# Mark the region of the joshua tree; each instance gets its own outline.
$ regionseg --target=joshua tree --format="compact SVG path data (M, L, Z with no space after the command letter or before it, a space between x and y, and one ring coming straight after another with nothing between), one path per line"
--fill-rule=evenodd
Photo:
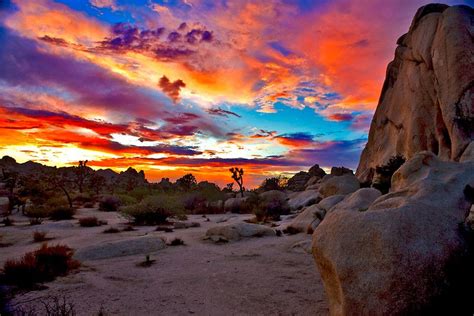
M76 183L78 187L80 193L84 193L83 192L84 183L89 174L89 170L87 166L87 160L83 161L79 161L79 165L74 170L76 177Z
M232 179L238 184L242 198L244 196L243 177L244 171L241 167L240 169L236 167L234 168L230 168L229 170L232 174Z
M90 178L89 182L91 187L92 187L96 195L99 195L102 188L105 186L107 182L105 178L101 175L94 173Z

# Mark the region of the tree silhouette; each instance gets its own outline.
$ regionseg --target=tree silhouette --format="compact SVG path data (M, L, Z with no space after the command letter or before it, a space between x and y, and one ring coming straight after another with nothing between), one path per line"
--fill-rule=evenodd
M89 169L87 166L87 160L83 161L79 161L79 165L74 169L74 172L76 177L75 181L80 193L83 193L83 189L85 181L89 175Z
M187 174L177 180L176 182L178 185L180 187L185 190L189 190L193 187L197 185L197 181L193 174Z
M232 174L232 178L238 185L240 190L241 196L242 197L244 197L243 177L244 172L245 171L241 168L236 167L234 168L230 168L229 170Z

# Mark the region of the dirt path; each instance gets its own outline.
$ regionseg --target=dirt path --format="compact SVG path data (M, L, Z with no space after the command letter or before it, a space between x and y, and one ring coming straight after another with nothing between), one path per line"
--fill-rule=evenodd
M211 222L206 222L201 216L192 216L190 220L200 222L202 227L176 230L172 233L154 232L152 227L141 227L138 231L115 234L102 234L105 227L81 228L72 220L73 228L66 222L40 225L36 227L1 227L0 232L6 240L15 242L12 246L0 249L2 265L5 259L20 255L39 246L31 243L31 233L35 230L47 230L56 238L49 243L65 243L76 249L109 241L121 240L141 235L162 236L168 240L176 236L185 240L186 246L169 247L150 254L152 259L156 260L155 264L146 268L135 266L145 259L145 254L83 262L82 268L76 273L47 284L48 289L17 295L11 304L39 306L40 301L50 296L65 296L74 304L78 315L95 315L102 307L106 314L122 315L324 315L328 313L327 304L322 284L311 255L301 249L291 248L294 243L304 240L309 240L310 236L300 234L292 236L253 238L226 244L217 244L201 241L206 229L218 224L214 222L223 215L210 216ZM82 210L77 217L93 214L108 220L110 224L118 225L124 221L115 213L101 213L90 210ZM242 221L245 216L238 216L228 221Z

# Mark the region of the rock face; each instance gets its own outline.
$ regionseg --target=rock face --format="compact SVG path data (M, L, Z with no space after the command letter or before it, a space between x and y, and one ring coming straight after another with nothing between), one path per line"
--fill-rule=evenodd
M437 4L430 4L419 9L408 32L399 39L394 60L388 65L386 77L377 109L370 127L368 143L363 151L356 174L361 182L369 182L373 176L374 168L385 163L394 155L400 154L409 159L417 152L428 150L445 160L459 161L466 148L474 139L474 42L472 38L474 31L474 10L467 6L449 6Z
M353 192L359 189L360 185L356 177L352 174L345 174L341 176L325 177L320 187L319 192L322 196L324 198L334 195L345 195Z
M400 315L449 311L451 314L472 313L472 301L468 297L472 291L472 255L471 232L465 223L473 202L472 191L474 184L474 161L462 163L441 160L431 152L421 152L405 163L392 177L392 192L378 198L365 212L344 208L328 213L313 235L313 253L329 299L331 314L336 315ZM337 210L343 201L335 206Z

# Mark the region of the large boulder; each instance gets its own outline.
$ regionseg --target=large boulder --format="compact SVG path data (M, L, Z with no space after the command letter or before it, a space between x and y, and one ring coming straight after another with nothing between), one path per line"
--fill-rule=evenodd
M265 201L282 200L287 200L288 198L286 193L281 191L275 190L272 190L261 193L260 196L261 200Z
M247 237L252 237L273 236L276 234L275 230L267 226L248 223L235 223L221 226L217 226L209 228L206 233L206 239L210 239L214 241L236 241L242 238Z
M163 238L154 236L144 236L135 238L97 244L81 248L77 251L74 257L80 261L98 260L134 255L145 254L149 254L165 248L166 244Z
M318 203L318 207L323 210L328 211L334 206L343 200L347 196L345 195L333 195L323 199Z
M400 154L408 159L418 152L426 150L431 151L445 160L459 161L467 147L474 139L474 42L472 38L474 31L474 10L467 6L428 5L419 9L408 33L399 38L394 60L388 65L386 77L379 102L371 124L367 145L363 151L356 174L362 183L371 182L375 167L385 164L391 157Z
M308 171L308 173L310 176L311 177L319 178L319 179L323 178L326 174L326 173L318 164L314 164Z
M334 195L346 195L355 191L360 188L360 184L356 177L352 174L348 174L340 176L325 177L320 187L319 192L323 198L325 198Z
M295 233L297 232L312 233L313 231L319 224L323 219L326 212L318 207L316 204L311 206L307 207L296 217L287 225L286 229L290 231Z
M313 253L328 296L332 315L356 315L398 315L424 313L444 313L456 314L461 311L472 314L472 263L469 257L470 237L464 223L473 202L469 192L474 186L474 162L461 163L442 161L430 152L421 152L405 163L392 177L392 191L377 199L365 212L358 212L351 209L341 209L328 213L313 235Z
M291 210L298 210L310 205L318 203L321 199L321 197L317 190L307 190L301 192L293 193L288 201L288 204Z
M309 173L302 171L298 172L294 176L289 179L288 178L287 186L288 190L295 191L301 191L305 189L305 186L308 181L311 177Z
M366 211L373 202L382 195L380 191L376 189L372 188L362 188L345 197L342 201L338 203L328 211L330 212L343 210L361 212Z

